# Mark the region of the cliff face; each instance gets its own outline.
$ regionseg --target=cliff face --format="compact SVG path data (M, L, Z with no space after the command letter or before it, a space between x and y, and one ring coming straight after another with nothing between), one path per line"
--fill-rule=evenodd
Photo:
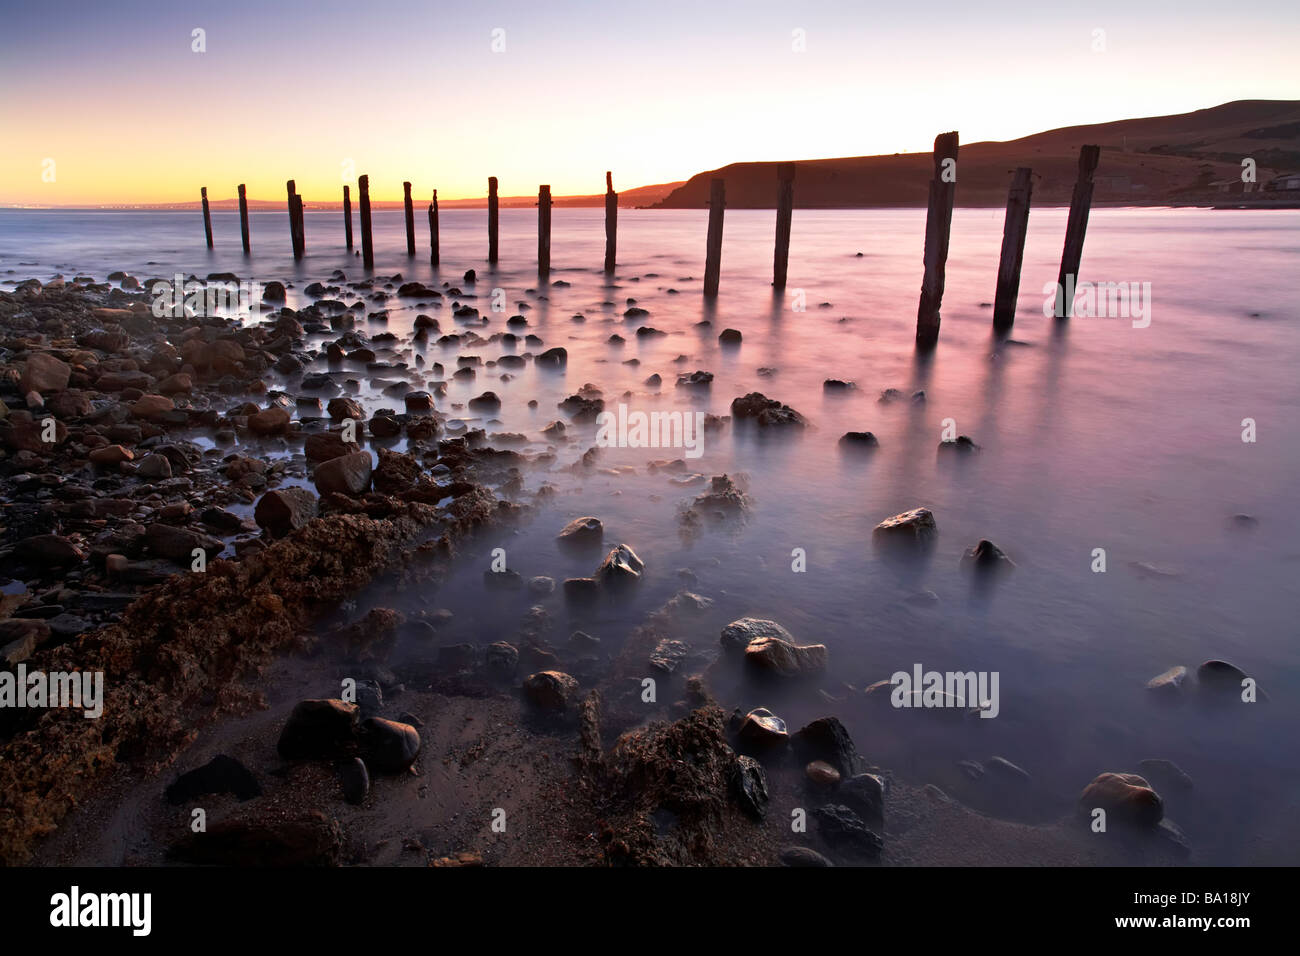
M1283 169L1300 168L1300 101L1240 101L1190 113L1057 129L1006 142L962 144L958 161L956 200L958 206L1003 206L1013 169L1024 164L1034 169L1034 205L1068 204L1076 176L1079 146L1091 143L1102 145L1102 159L1095 178L1094 204L1167 204L1209 197L1211 182L1240 178L1242 158L1255 158L1261 184ZM926 206L932 157L927 153L796 161L795 206L802 208L829 208ZM735 164L698 174L651 208L696 208L707 206L710 180L717 176L726 179L727 206L733 208L772 208L775 204L777 176L775 162Z

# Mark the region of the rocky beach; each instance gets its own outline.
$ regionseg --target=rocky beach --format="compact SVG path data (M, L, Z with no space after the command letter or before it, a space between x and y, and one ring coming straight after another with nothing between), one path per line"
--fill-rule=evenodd
M156 277L114 273L13 281L0 295L0 651L5 669L47 674L102 673L104 693L99 717L49 702L0 709L0 860L8 864L168 865L922 865L1187 863L1195 846L1165 809L1187 803L1192 778L1164 756L1094 768L1070 794L995 753L946 761L944 773L859 745L849 728L899 719L896 682L836 659L843 649L800 635L759 594L709 586L709 565L665 569L580 489L637 473L676 491L676 532L684 542L734 534L768 504L743 473L697 473L696 463L667 448L639 467L611 462L591 431L610 400L607 383L572 383L529 433L506 430L499 389L525 368L563 380L571 342L524 318L529 306L563 295L568 282L528 290L511 317L488 310L475 272L429 284L394 274L356 280L341 269L314 283L267 281L245 315L157 308ZM714 377L705 369L679 375L678 388L715 440L738 428L778 445L813 427L806 414L758 390L736 394L723 410L693 399ZM873 548L909 581L930 558L943 518L922 507L874 518ZM1146 693L1188 708L1221 707L1245 673L1213 660L1161 674ZM996 543L970 540L959 573L990 588L1020 568ZM959 696L922 717L954 741L980 729L990 701ZM514 556L514 535L545 537L568 561L559 569ZM655 332L631 298L607 320L641 339ZM879 446L872 432L846 431L838 444L851 463ZM980 453L978 443L964 436L939 440L937 461ZM1096 839L1087 815L1102 806L1116 822L1113 839ZM495 608L491 626L463 625L465 601ZM886 389L879 405L923 403L924 392ZM935 594L900 578L906 603L923 609ZM239 283L239 275L215 272L190 283ZM714 329L724 350L743 333ZM827 394L855 387L828 377ZM410 322L388 323L399 306Z

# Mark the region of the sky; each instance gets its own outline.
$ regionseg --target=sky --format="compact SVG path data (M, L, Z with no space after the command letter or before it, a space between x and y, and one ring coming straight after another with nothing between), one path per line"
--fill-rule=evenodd
M308 201L333 201L364 172L376 200L399 200L404 179L412 181L417 199L481 197L489 174L499 177L502 196L535 194L538 184L551 184L554 196L599 193L608 168L618 189L680 180L730 163L928 151L937 132L959 129L963 143L1009 139L1056 127L1194 110L1238 99L1300 99L1300 2L1267 0L1235 6L1198 0L1095 2L1086 12L1055 2L825 0L625 3L618 0L370 0L0 0L0 202L56 205L193 201L204 184L213 199L231 198L242 181L253 199L283 200L290 177Z

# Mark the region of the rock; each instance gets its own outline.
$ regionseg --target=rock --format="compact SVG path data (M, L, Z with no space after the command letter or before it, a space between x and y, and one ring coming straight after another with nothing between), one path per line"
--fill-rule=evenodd
M1184 791L1189 791L1193 789L1193 782L1191 777L1176 764L1169 760L1157 758L1149 758L1139 761L1138 765L1145 776L1167 784L1172 788Z
M339 493L353 497L357 497L365 493L369 487L372 473L372 464L370 452L360 451L328 460L316 466L313 477L317 490L322 496L332 493Z
M873 531L873 538L887 542L897 542L920 545L930 543L937 535L937 525L931 511L925 508L917 508L888 518L876 525Z
M961 559L961 566L975 569L983 572L1012 569L1016 566L1005 553L990 541L982 538L975 547L966 551Z
M158 522L147 525L145 539L151 553L189 567L195 558L194 551L202 549L207 560L215 558L225 547L224 543L219 539L186 527L178 527Z
M266 436L281 434L289 427L291 416L288 410L279 406L273 406L248 416L248 427L255 435Z
M563 585L566 598L576 600L583 600L593 598L598 592L600 582L590 576L581 578L566 578Z
M359 757L354 757L340 769L339 776L344 798L349 804L358 805L362 804L370 789L370 776L364 760Z
M750 643L745 649L745 659L748 664L763 672L786 678L800 677L821 672L826 667L827 649L823 644L799 645L774 637L760 637Z
M555 580L548 576L534 576L528 579L527 586L532 595L542 596L553 593L556 587Z
M284 759L329 759L341 756L355 740L358 714L358 705L335 699L307 699L299 702L294 708L284 726L277 745L278 752Z
M848 778L864 769L864 762L858 753L850 735L839 719L829 715L813 721L797 732L792 739L795 752L801 761L824 761L836 769L842 777Z
M561 347L553 347L541 353L535 360L538 365L559 366L567 363L567 352L565 348Z
M131 461L135 458L133 452L120 445L113 444L96 448L90 451L88 458L91 462L101 465L114 466L122 462Z
M765 772L761 764L753 758L745 755L737 755L730 773L730 781L733 792L742 809L757 821L765 818L769 797Z
M1148 681L1146 687L1151 690L1163 693L1171 693L1179 691L1186 678L1188 672L1186 667L1182 665L1176 665Z
M1096 808L1103 808L1111 818L1127 823L1143 827L1153 827L1163 819L1163 801L1145 778L1134 774L1109 772L1100 774L1085 788L1079 799L1078 807L1081 815L1089 819Z
M288 487L270 491L263 495L255 507L254 518L258 525L277 537L281 537L304 526L317 515L318 505L316 496L308 489L301 487Z
M687 656L688 648L686 644L679 640L664 639L657 644L649 659L649 665L653 668L667 674L671 674L682 660Z
M241 801L246 801L262 794L262 789L251 772L240 761L225 755L218 755L201 767L181 775L165 791L166 800L173 805L180 805L210 794L231 794Z
M185 373L175 373L161 380L157 386L157 390L160 394L168 396L187 393L192 390L193 384L191 376Z
M844 434L839 441L842 446L857 448L873 448L879 446L879 442L872 432L868 431L851 431Z
M326 407L327 412L333 421L341 421L347 418L359 422L364 420L364 412L360 404L351 398L341 397L331 398Z
M151 453L143 458L138 464L135 471L137 477L154 480L163 480L170 479L173 475L171 461L166 455L158 453Z
M759 426L769 427L776 426L792 426L803 427L808 423L801 414L788 406L757 392L752 392L731 402L731 410L734 418L754 420Z
M807 764L805 768L805 776L814 784L821 787L833 787L841 783L841 773L825 761L817 760Z
M519 572L513 569L505 568L498 570L490 568L484 570L483 575L485 587L496 590L517 590L523 587L524 582Z
M474 398L469 399L467 404L470 409L480 410L492 410L499 409L501 405L501 400L494 392L487 391Z
M72 371L71 365L45 352L32 352L28 357L19 382L19 390L24 394L34 391L40 393L58 391L67 387Z
M1218 691L1227 691L1239 694L1242 689L1242 682L1249 678L1241 669L1230 663L1222 660L1208 660L1199 666L1197 672L1199 686Z
M785 745L789 739L787 726L783 720L765 708L757 708L749 712L744 718L738 731L738 738L751 746L762 749Z
M638 580L645 565L627 544L620 544L609 552L598 569L595 576L599 582L613 584Z
M945 439L940 441L938 448L940 453L947 452L959 454L969 454L978 451L980 447L976 444L967 436L962 435L954 439Z
M603 538L603 524L598 518L586 516L577 518L567 524L560 532L556 539L562 544L577 547L581 547L600 544Z
M432 411L434 407L433 397L429 392L420 390L406 392L403 396L404 405L407 411L416 413Z
M740 331L730 328L726 328L719 334L718 339L720 343L729 345L740 344L742 340L742 335Z
M851 776L844 781L837 793L837 797L857 812L862 818L870 823L879 824L883 823L885 793L886 789L884 780L881 776L871 773L859 773Z
M360 723L360 743L366 764L378 772L399 773L409 769L419 752L421 744L419 733L410 725L378 717L368 717Z
M309 435L304 444L304 453L309 462L320 463L360 451L358 444L344 441L338 433L325 433Z
M776 638L792 644L796 642L794 637L783 627L774 621L750 617L745 617L732 622L721 630L721 643L723 647L732 650L743 650L756 639L764 637Z
M828 844L844 849L854 854L873 858L878 856L883 847L883 840L849 807L837 804L831 804L813 810L812 816L817 820L821 834Z
M269 302L284 302L286 299L286 289L283 283L277 281L273 281L265 284L263 288L263 300Z
M992 756L984 763L985 770L995 773L1003 779L1019 785L1031 783L1031 775L1021 767L1000 756Z
M509 680L513 677L517 669L519 658L519 652L514 646L506 642L495 642L487 646L485 658L488 671L499 680Z
M534 705L543 710L554 711L562 711L567 709L578 690L578 682L571 675L555 670L545 670L530 675L525 681L523 687L526 696Z
M780 854L780 860L785 867L834 867L833 863L823 855L809 848L796 846L783 848Z
M173 400L164 395L146 394L132 404L131 413L134 417L149 420L157 420L166 413L174 410L175 406Z

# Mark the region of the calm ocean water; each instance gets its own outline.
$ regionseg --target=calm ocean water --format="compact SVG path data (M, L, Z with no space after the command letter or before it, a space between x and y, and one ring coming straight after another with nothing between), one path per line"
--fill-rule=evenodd
M629 542L649 566L641 586L627 602L579 614L548 598L559 641L577 626L616 646L629 629L682 585L677 569L691 568L716 607L692 633L694 647L713 653L720 625L743 614L776 618L802 640L827 643L832 667L822 686L839 704L719 677L713 689L725 707L769 706L795 726L826 711L839 714L868 758L912 780L936 782L969 801L955 761L1002 755L1031 772L1038 797L1031 819L1059 817L1097 772L1133 770L1143 757L1171 758L1197 781L1190 794L1166 793L1168 815L1190 835L1199 863L1300 863L1300 707L1300 506L1299 319L1293 285L1300 272L1300 211L1094 210L1083 257L1083 280L1151 283L1150 326L1119 318L1044 319L1043 284L1055 280L1067 212L1056 208L1031 212L1014 344L997 344L989 334L1003 211L959 209L954 216L940 346L930 360L917 359L912 344L921 268L924 211L795 211L788 296L770 291L772 212L728 211L720 296L712 307L701 299L706 212L620 210L619 272L611 282L600 271L604 237L600 210L555 209L551 278L569 285L537 290L534 211L502 210L501 266L487 268L485 210L443 211L440 272L430 270L423 213L417 213L418 256L407 259L400 211L376 213L376 275L459 284L465 268L478 269L477 304L500 332L505 316L488 313L491 289L505 289L510 316L526 301L529 330L570 352L566 372L526 367L508 382L482 367L475 382L451 382L441 410L490 388L503 398L496 431L520 431L538 443L560 400L588 381L634 410L727 411L732 398L757 389L802 411L816 426L803 435L758 436L740 428L709 436L691 472L745 474L755 507L744 525L683 536L678 508L697 493L643 467L672 449L606 450L600 463L635 471L579 477L560 469L529 472L528 487L552 482L561 491L525 528L485 543L434 602L457 612L450 640L509 639L532 600L523 592L483 600L480 579L490 547L501 545L522 575L585 576L594 562L558 552L552 537L569 518L592 513L605 521L607 542ZM218 272L294 282L290 305L304 304L300 288L339 269L361 279L361 262L343 251L341 213L306 213L307 258L292 262L285 214L253 213L251 262L240 251L237 214L214 213L217 249L205 249L199 213L0 211L0 281L125 270L139 277ZM1001 714L995 721L879 710L849 691L918 663L927 669L1000 672ZM1159 706L1143 683L1166 668L1220 657L1254 675L1271 700L1251 707ZM873 551L870 530L881 518L918 505L934 510L941 538L929 563L900 566ZM976 590L957 562L981 537L996 541L1019 565L990 591ZM958 462L935 454L945 418L983 450ZM869 457L842 454L836 442L848 430L872 430L881 444ZM557 463L565 467L593 442L595 426L572 426ZM674 388L677 375L701 369L716 375L709 390ZM881 389L926 390L924 404L877 402ZM414 316L392 299L387 329L404 337ZM428 346L427 357L454 367L457 350ZM850 393L823 392L827 377L857 382ZM718 346L723 327L744 333L738 349ZM803 289L808 311L791 311L789 293ZM793 549L807 552L807 572L791 571ZM623 320L629 297L651 316ZM1244 418L1256 421L1258 441L1242 442ZM1095 548L1106 549L1107 572L1092 572ZM447 305L435 312L445 332L456 327ZM641 323L669 334L638 341ZM498 358L497 345L462 352ZM1239 512L1259 519L1252 528L1231 520ZM906 600L932 590L937 603ZM371 408L395 403L370 393Z

